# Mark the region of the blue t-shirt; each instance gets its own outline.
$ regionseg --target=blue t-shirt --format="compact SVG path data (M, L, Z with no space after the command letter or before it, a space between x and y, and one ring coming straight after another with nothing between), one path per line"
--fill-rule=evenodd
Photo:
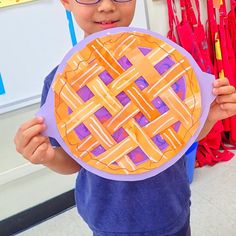
M174 234L181 229L187 220L190 212L190 191L185 162L185 158L181 158L180 160L163 172L153 177L141 181L129 182L109 180L98 176L90 172L83 168L79 171L75 188L75 195L78 212L93 231L105 236L127 235L138 236L157 236ZM45 103L46 97L57 68L56 68L45 78L41 104ZM52 145L59 146L55 140L51 140Z

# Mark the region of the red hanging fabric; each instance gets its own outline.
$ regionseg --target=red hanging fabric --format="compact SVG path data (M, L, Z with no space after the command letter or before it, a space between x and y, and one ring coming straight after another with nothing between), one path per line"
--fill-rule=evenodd
M215 44L216 36L218 33L218 27L216 19L216 16L212 0L207 0L207 8L208 18L207 22L208 28L208 41L210 50L210 54L213 64L214 70L216 77L217 79L219 74L219 73L217 65L216 55Z
M213 63L215 71L216 77L217 78L220 76L224 76L225 73L230 74L229 68L226 68L227 60L223 61L223 56L228 58L228 54L227 54L226 50L229 44L226 31L225 26L225 16L226 10L225 5L220 7L220 25L218 26L216 18L216 13L213 4L213 0L207 0L208 14L208 22L209 38L208 42L212 50L211 58L213 59ZM225 127L221 121L216 124L208 135L202 140L199 143L197 155L197 166L209 165L213 165L218 162L230 160L234 155L233 153L229 152L227 147L222 143L221 133L223 136L227 123L224 121ZM230 122L228 122L228 126L230 127ZM224 151L217 151L221 149ZM230 65L228 63L227 67Z
M229 148L224 145L221 138L219 138L219 134L223 133L224 129L222 122L217 122L216 124L211 131L204 139L199 142L198 148L196 156L196 167L201 167L207 165L213 166L214 165L219 162L229 161L230 160L234 157L233 153L229 151Z
M203 25L201 22L201 18L200 9L199 0L195 0L195 5L197 12L197 17L196 17L193 6L191 0L185 0L186 11L188 20L190 23L192 27L195 38L198 44L199 49L203 58L205 69L202 71L209 73L214 74L214 72L209 50L206 33Z
M202 70L206 72L212 73L213 67L211 61L209 57L209 51L206 36L202 23L201 25L199 4L198 0L195 0L198 7L198 20L194 14L194 11L192 15L190 10L185 7L188 6L192 8L191 1L181 0L180 1L182 17L182 21L180 22L177 15L175 1L173 0L167 0L168 11L169 19L169 25L170 29L168 33L167 37L173 41L180 44L183 47L192 55ZM191 23L187 20L190 15L193 18ZM194 20L195 22L191 24ZM188 4L185 3L188 2Z
M231 85L235 86L234 76L235 64L235 60L232 46L232 42L229 34L228 23L228 19L226 9L225 0L221 0L222 2L222 4L219 9L220 19L219 29L221 46L222 54L223 64L225 75L230 81Z
M169 19L169 28L170 28L168 33L167 36L170 39L174 42L177 43L179 43L178 36L177 38L176 29L175 31L177 24L178 26L179 22L176 11L175 7L174 0L167 0L168 13Z
M225 21L226 29L226 35L227 39L228 51L229 62L231 66L231 72L232 72L230 80L231 85L233 85L236 89L236 0L231 0L231 7L230 12L229 12ZM236 146L236 116L234 116L229 119L229 135L227 141L231 144L233 144L235 148Z
M232 45L234 53L235 59L236 57L236 0L231 0L231 9L228 15L228 27L230 36L232 41ZM235 79L236 81L236 78Z
M225 75L229 80L230 84L234 86L236 89L236 59L234 54L232 41L230 35L228 25L228 18L226 10L225 0L222 0L222 4L219 9L220 16L220 20L219 29L221 41L222 54L223 64ZM225 131L229 132L229 138L228 142L235 145L236 143L236 116L233 116L223 121Z
M174 0L167 0L168 8L170 30L168 34L169 38L176 42L178 37L179 41L179 44L192 54L194 58L203 71L211 72L216 74L218 79L218 70L217 63L220 62L216 60L215 51L215 37L218 32L218 27L216 23L214 9L212 0L208 1L212 4L212 8L208 7L209 23L209 44L213 50L211 55L207 43L207 38L202 23L201 25L200 14L199 0L195 0L195 2L198 14L196 18L193 8L192 4L190 0L180 0L182 20L180 23L176 13L176 6ZM196 166L211 165L215 164L217 162L224 161L228 160L232 158L233 154L226 149L222 144L222 135L224 128L221 121L218 121L215 125L210 132L204 139L199 142L197 153L196 162ZM225 149L223 153L218 150L221 148Z
M185 0L180 0L181 11L182 15L182 20L176 27L180 43L180 45L186 49L193 57L197 63L203 71L206 71L206 64L202 55L199 45L199 38L197 38L187 17L187 12Z
M229 160L233 157L232 153L225 149L223 153L219 152L220 147L221 148L223 127L221 120L213 127L211 131L204 139L200 141L198 146L196 160L197 166L209 165L213 165L218 162L223 161ZM182 12L182 16L184 20L187 18L193 30L195 39L196 39L205 65L205 69L201 67L205 72L209 72L214 74L214 71L212 63L210 59L210 55L208 46L207 41L207 39L203 25L201 23L200 14L200 10L199 1L195 0L195 2L198 14L198 19L195 15L192 4L190 0L180 0Z

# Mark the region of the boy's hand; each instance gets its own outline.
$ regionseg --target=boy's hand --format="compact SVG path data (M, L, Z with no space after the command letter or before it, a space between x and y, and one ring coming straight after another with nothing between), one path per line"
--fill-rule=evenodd
M215 80L213 86L213 94L217 96L215 100L211 105L207 120L206 121L203 128L200 133L197 139L197 141L202 140L210 131L216 122L230 117L236 114L236 91L234 87L230 85L228 79L226 78L222 78Z
M214 102L212 103L208 117L208 120L211 121L216 122L230 117L236 114L236 91L234 87L230 85L228 79L226 78L222 78L215 80L213 86L213 94L217 96Z
M41 133L46 127L43 121L43 118L39 117L31 120L30 120L22 125L21 125L16 134L14 140L16 146L16 150L24 156L24 158L34 164L46 164L53 160L55 157L55 151L51 145L49 141L48 137L43 136Z

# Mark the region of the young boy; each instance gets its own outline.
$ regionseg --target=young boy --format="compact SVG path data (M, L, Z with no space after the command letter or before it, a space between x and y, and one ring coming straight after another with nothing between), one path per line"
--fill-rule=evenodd
M190 190L186 173L185 162L184 158L182 158L170 168L158 175L142 181L130 182L114 181L102 178L91 173L84 169L64 152L54 140L49 141L49 138L41 135L41 132L46 128L42 118L34 118L21 126L17 132L15 139L16 148L26 159L35 164L42 164L54 171L63 174L71 174L79 171L75 188L75 195L77 207L79 213L87 223L92 230L95 236L110 236L121 235L126 236L130 235L135 236L159 236L163 235L190 236L189 214L190 216ZM61 0L61 2L67 10L72 12L78 25L81 27L84 32L85 37L95 32L114 27L125 26L129 26L133 18L136 2L136 0ZM234 87L230 86L227 78L215 80L213 93L218 96L211 108L208 118L199 138L203 138L209 131L216 121L226 118L236 113L236 95ZM44 104L47 93L56 71L56 67L48 76L45 81L42 97L42 104Z

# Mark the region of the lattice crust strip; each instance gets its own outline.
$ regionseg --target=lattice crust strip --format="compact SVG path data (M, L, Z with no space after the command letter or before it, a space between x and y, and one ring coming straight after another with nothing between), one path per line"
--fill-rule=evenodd
M102 37L91 42L84 48L76 53L68 60L63 73L58 75L53 85L53 89L55 93L55 111L57 126L61 136L70 149L73 155L95 168L113 174L140 174L161 166L175 156L185 145L198 128L201 111L201 103L200 90L195 73L187 58L180 54L176 49L162 41L146 34L136 33L121 33ZM178 91L178 87L182 87L182 91Z

